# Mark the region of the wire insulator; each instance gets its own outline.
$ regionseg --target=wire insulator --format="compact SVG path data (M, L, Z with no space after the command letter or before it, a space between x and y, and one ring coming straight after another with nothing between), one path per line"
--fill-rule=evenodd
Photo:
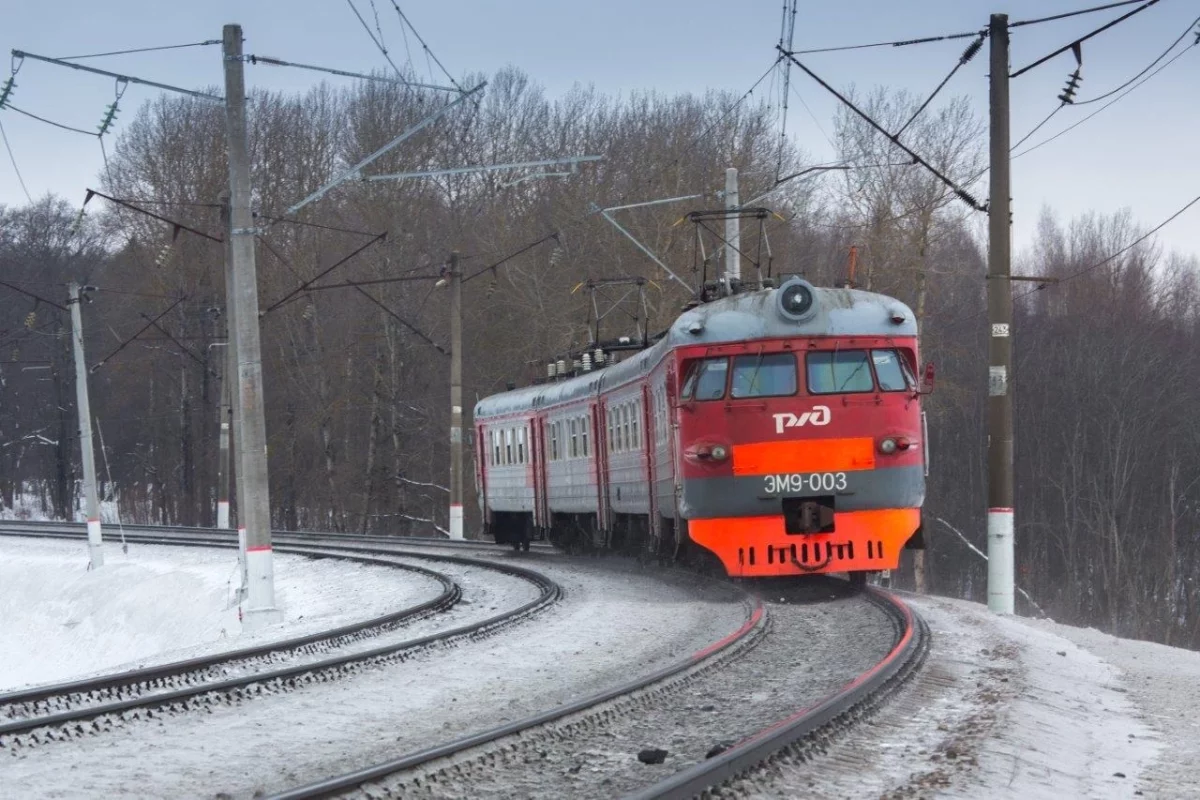
M982 35L970 43L963 53L960 59L960 63L965 64L974 58L981 50L986 37Z
M1074 104L1075 96L1079 83L1082 79L1079 68L1072 72L1062 93L1057 98L1064 104Z

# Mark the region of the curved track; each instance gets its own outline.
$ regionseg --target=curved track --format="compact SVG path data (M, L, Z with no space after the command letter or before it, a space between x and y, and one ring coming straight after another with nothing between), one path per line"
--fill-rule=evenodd
M0 695L0 744L14 750L48 741L98 733L126 721L152 716L156 708L182 711L214 704L236 703L249 697L277 692L355 672L369 664L407 660L418 652L464 640L482 638L541 611L556 602L563 592L557 583L532 570L456 556L388 550L379 552L379 557L359 555L364 551L301 545L278 545L279 552L310 556L334 557L420 572L443 583L443 592L432 600L373 620L257 647L89 679L27 689ZM355 641L392 631L423 617L452 608L462 596L461 586L435 571L394 561L401 556L474 567L500 572L528 581L538 590L534 600L475 622L418 638L272 668L281 656L330 652ZM161 529L156 534L126 533L126 539L132 543L233 547L227 536L217 538ZM77 539L84 535L68 526L39 525L39 531L13 530L3 523L0 534L34 538Z
M827 740L865 718L922 665L929 646L929 632L924 622L897 596L869 588L866 595L893 621L895 637L892 646L883 658L823 699L772 723L720 753L630 796L639 800L678 800L700 796L722 796L722 790L728 790L731 796L740 796L752 792L755 773L780 757L808 761L822 753Z
M417 787L436 797L497 769L539 770L537 762L530 766L530 753L543 758L563 740L588 741L615 720L639 715L662 716L670 696L708 690L712 684L737 673L723 668L740 662L765 639L771 619L760 600L749 606L746 621L737 631L670 666L605 691L511 723L281 793L282 798L330 797L358 790L387 797ZM780 757L805 760L822 750L822 742L865 717L921 665L929 642L925 625L898 597L869 589L863 597L891 623L882 625L878 646L887 652L849 680L841 679L837 689L789 714L782 708L769 725L711 752L709 757L662 778L662 770L640 773L632 796L643 798L676 798L752 792L756 772ZM280 552L327 551L340 557L352 553L384 553L463 563L478 563L513 573L529 573L521 568L446 555L400 552L392 548L410 541L391 537L360 538L334 534L279 534ZM150 543L232 546L231 534L179 529L126 528L126 539ZM532 613L554 601L557 590L544 586L537 600L468 628L506 627L514 614ZM47 524L37 523L42 535L58 538L82 534L82 526L61 526L53 533ZM461 628L401 645L415 647L471 633ZM437 543L450 547L496 547L487 542L452 543L442 540ZM345 541L347 546L327 545L328 540ZM324 669L321 662L300 669ZM290 544L299 540L311 541L312 545ZM259 674L249 680L264 682ZM201 687L196 694L212 691Z

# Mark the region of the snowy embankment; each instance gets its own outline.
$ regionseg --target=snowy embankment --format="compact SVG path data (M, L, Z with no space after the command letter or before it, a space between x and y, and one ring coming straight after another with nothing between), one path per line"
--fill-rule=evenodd
M843 768L813 771L785 768L759 797L811 797L1046 798L1196 798L1200 790L1200 653L1127 639L1047 621L990 615L980 604L934 597L905 598L926 619L933 634L931 650L922 671L869 722L830 749L829 758L811 765L836 764Z
M139 545L130 545L127 555L113 542L105 546L105 567L89 572L86 544L0 537L0 691L116 671L122 668L168 662L314 632L391 612L435 595L440 587L433 581L406 571L330 559L312 560L298 556L276 555L275 567L277 599L285 612L285 622L251 634L241 634L236 597L239 581L237 555L229 550Z

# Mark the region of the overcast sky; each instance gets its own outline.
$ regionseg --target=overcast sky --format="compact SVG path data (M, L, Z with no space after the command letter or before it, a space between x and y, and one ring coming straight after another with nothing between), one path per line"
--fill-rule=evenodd
M460 3L396 0L438 57L454 75L517 65L555 96L579 82L612 94L647 89L670 93L725 89L744 93L775 60L782 1L674 0L466 0ZM1044 204L1067 216L1090 210L1112 212L1128 206L1145 227L1156 225L1200 193L1200 47L1193 47L1144 86L1052 143L1013 162L1014 234L1018 247L1025 243ZM386 65L345 0L214 0L198 3L133 0L57 0L6 4L0 46L56 57L220 38L223 23L243 24L247 52L365 72ZM993 11L1019 20L1083 8L1102 0L906 0L801 0L796 26L796 50L920 37L982 29ZM1197 0L1161 0L1158 4L1083 45L1082 101L1118 87L1157 58L1200 13ZM102 166L97 139L57 129L4 109L0 116L28 189L35 197L54 191L77 203ZM939 82L963 51L964 39L924 45L808 55L804 62L837 87L884 85L925 94ZM111 79L26 60L9 101L20 108L85 130L95 130L115 92ZM85 61L94 66L187 87L217 86L221 81L219 47L202 47ZM828 137L836 101L794 68L788 131L817 164L834 160ZM1013 142L1051 112L1075 61L1069 52L1012 82ZM1129 10L1124 8L1013 30L1012 62L1016 69ZM946 92L970 96L981 115L987 115L986 49L956 76ZM1166 246L1200 255L1200 203L1164 230L1159 239ZM247 68L250 86L299 90L322 78L314 73L260 66ZM397 63L407 61L406 44L392 0L374 0L385 41ZM21 204L26 200L6 153L0 153L0 203ZM1062 110L1030 143L1058 132L1104 105L1105 101ZM114 133L156 90L130 85ZM411 61L428 78L427 59L414 48ZM374 28L371 0L353 1ZM768 78L759 90L777 96L779 84ZM1171 54L1181 51L1197 37L1191 32Z

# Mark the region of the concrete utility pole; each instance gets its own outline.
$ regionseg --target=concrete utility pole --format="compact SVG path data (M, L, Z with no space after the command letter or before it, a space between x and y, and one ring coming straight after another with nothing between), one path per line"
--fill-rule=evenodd
M454 539L463 539L463 456L462 399L462 275L458 265L459 253L455 251L450 254L449 277L450 288L451 372L451 426L450 430L451 462L449 513L449 538Z
M725 222L725 276L727 281L741 280L740 257L740 220L737 210L740 206L740 200L738 184L738 172L736 168L727 168L725 176L725 208L727 212Z
M252 630L280 621L283 613L275 606L270 520L269 489L255 257L253 220L250 207L251 191L248 155L241 25L231 24L223 28L226 122L231 204L231 260L232 282L227 285L227 307L233 310L232 340L236 343L236 381L240 428L234 432L238 455L237 472L242 491L238 508L239 530L245 528L245 558L248 577L245 625Z
M90 568L100 568L104 562L101 525L98 499L87 380L88 374L84 355L81 304L81 290L78 283L72 281L69 285L69 303L72 323L72 338L76 380L77 405L84 483Z
M217 504L216 527L226 529L230 527L231 461L231 432L232 423L230 386L232 377L228 356L225 357L226 365L222 368L221 393L218 409L219 437L219 457L217 481Z
M222 380L219 420L218 509L217 528L229 528L232 522L230 508L233 491L233 429L240 429L238 405L233 399L241 395L235 390L237 379L237 357L234 310L227 300L225 313L226 349ZM233 286L232 223L229 192L224 190L219 197L221 230L224 243L225 284L227 288ZM242 567L242 587L245 588L245 530L239 525L239 561ZM240 480L237 498L240 506L242 500Z
M987 286L988 314L990 324L988 444L988 608L994 613L1011 615L1014 611L1014 500L1013 477L1013 401L1010 381L1012 361L1011 224L1009 75L1009 35L1007 14L992 14L990 20L990 173L988 276Z

